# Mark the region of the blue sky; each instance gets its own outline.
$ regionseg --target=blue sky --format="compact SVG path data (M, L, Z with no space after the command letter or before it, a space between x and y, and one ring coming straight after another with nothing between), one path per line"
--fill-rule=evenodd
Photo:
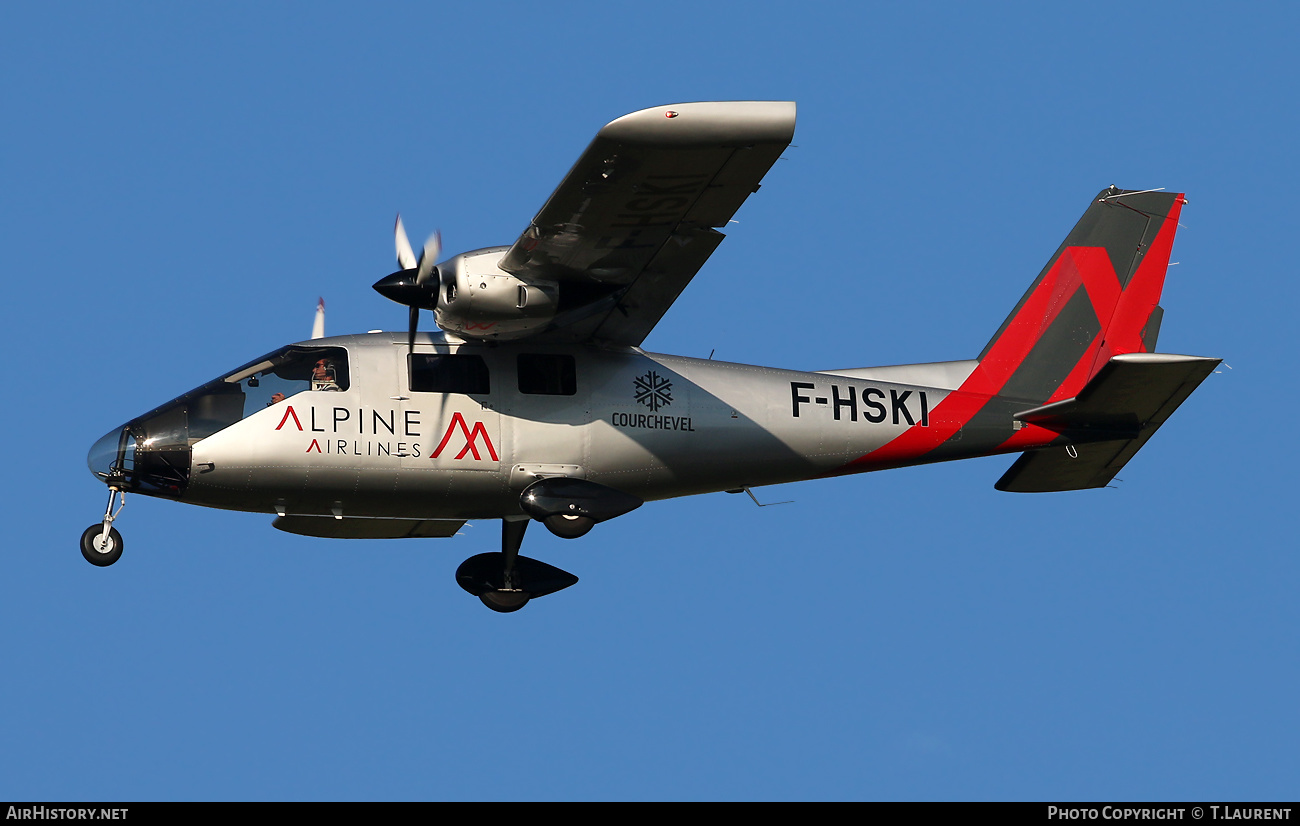
M428 4L46 4L0 8L0 264L9 293L0 310L9 364L2 418L14 439L2 491L9 538L0 562L0 799L1184 799L1295 799L1300 573L1295 532L1294 364L1297 12L1285 4L883 5L665 3L649 5L481 3L450 9ZM724 494L652 504L570 543L531 530L524 551L580 575L580 584L512 615L492 615L453 582L460 560L498 546L496 523L474 524L453 540L358 542L314 540L273 531L269 519L132 496L119 522L127 552L110 570L87 566L75 546L107 498L84 464L91 443L116 424L308 331L317 295L327 298L329 333L404 328L406 311L369 289L392 268L391 218L400 209L414 238L439 226L448 252L513 241L603 123L649 105L716 98L797 100L797 136L716 254L645 344L654 351L808 369L970 358L984 345L1098 189L1165 187L1189 194L1163 303L1162 351L1224 357L1232 369L1211 377L1122 472L1116 489L1038 496L994 492L1008 456L759 490L770 509Z

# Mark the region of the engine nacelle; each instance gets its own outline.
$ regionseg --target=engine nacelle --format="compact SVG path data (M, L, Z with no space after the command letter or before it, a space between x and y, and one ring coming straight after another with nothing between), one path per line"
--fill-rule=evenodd
M485 339L508 339L522 337L545 327L556 314L559 289L554 282L525 281L500 269L498 264L510 248L505 246L482 249L460 254L438 265L440 287L435 312L438 326L466 338Z

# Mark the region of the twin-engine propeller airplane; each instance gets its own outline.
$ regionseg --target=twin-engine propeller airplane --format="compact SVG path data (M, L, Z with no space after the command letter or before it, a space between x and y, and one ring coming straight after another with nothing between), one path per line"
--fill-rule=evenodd
M1105 486L1220 361L1154 352L1163 311L1158 305L1184 196L1158 191L1102 190L977 358L951 362L804 372L647 353L638 347L724 237L720 232L793 139L796 106L789 102L704 102L655 107L606 124L514 245L473 250L440 262L436 234L416 257L399 219L395 230L399 270L373 285L381 294L410 308L408 331L310 339L266 354L110 431L89 451L90 470L111 489L106 512L82 537L82 553L95 566L114 564L124 547L114 523L129 491L211 507L275 514L274 527L307 536L345 538L450 537L470 519L502 519L501 551L472 556L456 570L457 583L495 611L508 612L575 583L578 577L518 553L530 519L571 539L648 501L1001 453L1022 453L995 486L1004 491L1061 491ZM416 330L421 309L434 311L439 332Z

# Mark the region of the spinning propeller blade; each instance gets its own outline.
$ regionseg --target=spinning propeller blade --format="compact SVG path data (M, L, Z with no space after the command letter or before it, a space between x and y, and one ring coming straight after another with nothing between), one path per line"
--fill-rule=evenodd
M435 231L426 241L418 265L416 284L423 285L431 274L437 259L441 251L441 239L439 231Z
M403 223L399 214L396 219L395 230L395 244L398 264L403 269L414 269L417 265L416 258L405 231Z

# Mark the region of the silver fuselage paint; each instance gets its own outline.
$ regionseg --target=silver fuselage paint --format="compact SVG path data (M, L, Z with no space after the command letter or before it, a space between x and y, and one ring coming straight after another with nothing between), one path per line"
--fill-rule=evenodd
M812 373L589 346L459 343L453 338L420 337L413 352L476 353L484 359L492 376L489 394L412 393L407 376L408 346L404 335L383 333L329 338L309 343L347 349L352 379L347 391L304 391L268 406L193 444L191 477L181 501L220 508L286 514L459 519L494 518L519 514L519 491L541 475L578 476L649 500L782 483L871 468L845 466L912 428L935 425L938 407L975 365L971 362ZM576 359L575 395L530 395L519 392L515 367L520 353L567 353ZM990 452L989 440L971 438L970 455Z

